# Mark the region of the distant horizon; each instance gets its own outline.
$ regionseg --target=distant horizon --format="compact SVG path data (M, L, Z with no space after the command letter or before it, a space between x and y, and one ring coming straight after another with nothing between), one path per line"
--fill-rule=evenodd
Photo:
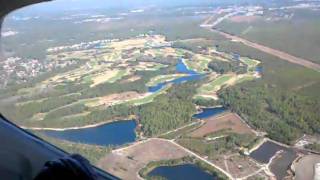
M128 0L116 0L118 1L112 0L52 0L54 1L45 2L23 8L14 12L14 14L28 14L47 13L51 13L65 11L90 10L109 9L107 10L116 9L129 9L142 8L147 6L166 7L192 6L204 6L210 5L214 6L225 5L252 4L256 4L265 2L268 0L173 0L175 1L169 0L134 0L136 1Z

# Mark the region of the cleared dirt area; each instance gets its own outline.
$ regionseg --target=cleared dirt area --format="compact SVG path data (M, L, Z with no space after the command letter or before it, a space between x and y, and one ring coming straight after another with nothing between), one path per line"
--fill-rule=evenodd
M252 22L256 21L259 17L257 16L234 16L230 18L230 20L237 23L248 22Z
M233 177L238 178L244 177L249 175L259 170L260 167L246 156L244 156L236 154L237 155L229 156L231 157L226 157L225 162L226 167L227 165L228 171L231 175L232 174Z
M303 157L296 162L295 162L294 166L295 172L295 180L313 180L314 178L314 167L316 163L320 163L320 155L308 155Z
M102 168L102 169L123 179L139 179L138 172L150 162L153 161L167 160L172 159L176 159L181 158L189 154L177 146L167 141L159 139L151 139L144 142L133 145L122 149L116 150L108 154L98 162L98 167Z
M123 83L133 82L141 79L141 76L140 76L134 75L136 76L133 76L127 79L125 79L122 81L120 82Z
M106 71L102 73L97 75L98 76L92 77L93 82L94 83L89 86L92 87L93 87L97 85L105 82L117 75L117 73L120 71L116 70L109 70L111 71Z
M193 137L203 137L208 134L221 130L228 129L226 130L230 130L233 132L243 134L254 133L252 129L246 124L242 121L242 120L237 114L233 113L226 113L222 115L217 117L211 117L207 119L205 119L205 124L191 133L192 138Z
M129 91L127 92L113 94L106 96L100 98L100 102L98 103L103 104L111 104L118 101L124 101L137 98L144 96L134 91Z

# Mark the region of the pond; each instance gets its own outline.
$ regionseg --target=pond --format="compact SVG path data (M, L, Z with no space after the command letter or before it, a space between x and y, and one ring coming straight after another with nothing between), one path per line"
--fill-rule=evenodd
M154 86L152 86L148 87L148 91L151 92L156 92L163 88L164 87L168 84L170 83L177 84L183 83L188 81L192 81L199 80L203 77L203 75L196 72L187 68L185 64L184 64L182 60L181 59L177 65L176 64L176 69L177 73L190 74L187 76L181 77L170 81L164 82L159 83Z
M260 147L254 151L250 153L250 157L251 157L257 161L261 163L263 163L267 164L270 160L276 153L277 152L281 150L285 150L288 149L284 147L270 141L265 141Z
M210 174L199 167L193 164L182 164L184 165L168 166L160 166L152 170L148 175L149 176L160 176L165 178L169 180L193 180L197 179L206 180L212 180L219 179L215 176Z
M262 73L263 69L261 66L259 66L255 68L255 71L260 74Z
M289 149L285 151L283 151L280 155L280 156L273 160L270 166L270 168L271 172L275 175L277 179L284 179L287 175L288 174L287 171L290 167L292 163L297 157L297 153L290 149Z
M222 107L216 107L214 108L203 108L201 112L197 114L193 115L193 118L202 119L208 118L212 116L215 116L226 111L226 108Z
M122 145L127 143L134 142L136 138L135 130L136 126L136 123L133 119L128 121L119 121L106 124L95 127L82 129L78 129L61 131L50 131L52 130L40 131L49 136L60 139L88 144L92 144L105 146L112 145Z

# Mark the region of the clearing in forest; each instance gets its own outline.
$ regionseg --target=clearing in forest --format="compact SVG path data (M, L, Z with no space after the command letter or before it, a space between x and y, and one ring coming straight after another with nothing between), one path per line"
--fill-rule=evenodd
M205 124L191 133L192 138L193 137L203 137L209 134L223 130L231 131L232 132L242 134L249 134L253 133L253 130L246 124L244 122L237 114L233 113L227 113L217 117L211 117L205 120Z
M139 179L138 172L149 163L153 161L157 161L174 159L178 159L187 156L189 154L179 147L170 142L166 140L158 139L150 139L143 142L138 142L135 144L128 147L122 148L124 149L115 150L104 157L98 162L98 166L104 170L123 179Z

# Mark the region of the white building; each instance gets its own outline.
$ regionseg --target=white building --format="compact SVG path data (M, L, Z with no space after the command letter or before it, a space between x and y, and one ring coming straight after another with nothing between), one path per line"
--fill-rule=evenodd
M316 163L314 166L314 180L320 180L320 163Z

